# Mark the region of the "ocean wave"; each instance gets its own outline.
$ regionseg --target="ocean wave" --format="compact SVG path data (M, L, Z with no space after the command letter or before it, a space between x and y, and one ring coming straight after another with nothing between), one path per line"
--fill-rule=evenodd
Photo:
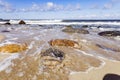
M97 24L101 24L106 25L104 24L116 25L120 25L120 20L56 20L58 19L54 20L49 20L45 19L47 20L23 20L27 23L25 24L34 24L47 25L88 25ZM10 20L10 23L13 24L18 24L20 20Z

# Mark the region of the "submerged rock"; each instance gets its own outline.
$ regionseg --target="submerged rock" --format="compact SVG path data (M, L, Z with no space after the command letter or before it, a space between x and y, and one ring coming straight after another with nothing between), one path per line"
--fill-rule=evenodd
M21 24L27 24L22 20L18 23Z
M9 32L11 31L5 30L0 31L3 32Z
M120 31L104 31L99 33L98 34L98 35L103 36L111 37L120 36Z
M52 46L63 46L68 47L81 48L81 47L78 42L70 40L64 39L57 39L49 41L49 44Z
M89 31L81 28L82 29L76 28L72 28L72 26L67 26L66 28L62 30L63 32L70 33L78 33L85 34L89 34Z
M102 49L110 51L119 52L120 52L120 49L118 48L116 48L108 46L97 44L96 45L96 46Z
M120 75L114 74L106 74L103 79L104 80L120 80Z
M25 44L21 45L17 44L6 44L2 46L0 46L0 52L7 53L14 53L23 51L27 49L27 45Z
M90 26L86 25L83 25L82 28L88 28Z

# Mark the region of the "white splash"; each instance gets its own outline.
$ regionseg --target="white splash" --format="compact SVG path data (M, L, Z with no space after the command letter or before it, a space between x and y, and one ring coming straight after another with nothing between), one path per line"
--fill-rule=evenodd
M1 62L0 63L0 71L2 71L9 67L12 63L11 61L14 59L18 58L19 56L19 54L17 52L16 54L12 54L12 55L5 59Z

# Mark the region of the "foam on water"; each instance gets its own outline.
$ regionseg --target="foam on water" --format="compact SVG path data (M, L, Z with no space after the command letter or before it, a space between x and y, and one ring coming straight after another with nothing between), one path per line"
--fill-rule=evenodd
M17 52L16 54L12 54L12 55L5 59L1 62L0 63L0 71L2 71L9 67L12 63L11 61L14 59L18 58L19 56L19 54Z
M62 20L23 20L28 24L33 24L46 25L56 25L54 24L59 25L82 25L80 24L85 25L92 25L97 24L102 25L100 24L104 25L108 24L107 25L109 24L110 25L120 25L120 22L115 21L113 22L114 21L110 22L112 21L108 22L104 21L106 22L102 21L97 21L93 23L92 20L88 22L89 21L84 22L86 21L74 22L65 22ZM18 24L20 20L10 20L10 23L14 24Z

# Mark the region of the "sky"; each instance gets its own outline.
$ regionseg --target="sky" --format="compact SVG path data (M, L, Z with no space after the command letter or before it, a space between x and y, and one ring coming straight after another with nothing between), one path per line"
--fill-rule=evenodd
M120 19L120 0L0 0L0 18L7 19Z

